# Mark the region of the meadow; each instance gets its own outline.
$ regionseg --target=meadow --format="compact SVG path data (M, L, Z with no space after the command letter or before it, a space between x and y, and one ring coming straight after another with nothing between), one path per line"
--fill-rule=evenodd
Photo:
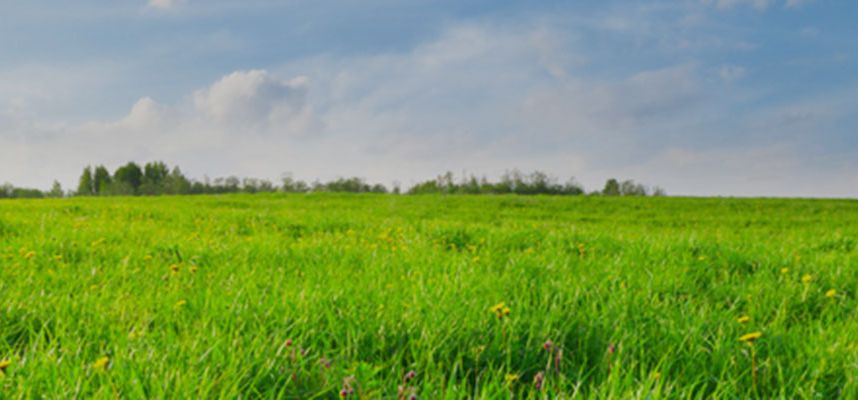
M858 398L858 201L840 200L735 199L313 194L261 194L140 198L114 197L0 201L0 398L385 398L389 399L530 398Z

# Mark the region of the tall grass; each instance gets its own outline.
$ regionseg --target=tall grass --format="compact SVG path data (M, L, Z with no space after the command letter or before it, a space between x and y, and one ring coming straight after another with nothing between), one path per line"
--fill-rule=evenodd
M858 202L830 200L739 200L660 198L404 196L313 194L155 198L104 198L0 201L0 398L334 398L345 395L351 398L614 398L858 398L858 301ZM738 339L754 331L762 334L752 345ZM510 311L498 314L491 307L500 303Z

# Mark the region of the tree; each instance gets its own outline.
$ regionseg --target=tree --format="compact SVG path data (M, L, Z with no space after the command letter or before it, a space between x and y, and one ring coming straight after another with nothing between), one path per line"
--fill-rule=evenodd
M609 178L606 182L601 194L608 196L618 196L621 194L620 189L620 185L618 181L613 178Z
M165 177L163 185L164 193L177 195L180 194L187 194L191 193L191 183L182 173L179 167L174 167L168 176Z
M118 168L114 174L113 178L116 186L113 191L117 194L135 194L142 183L143 177L143 173L139 165L133 162L130 162L125 165Z
M165 191L164 182L169 174L169 169L164 162L157 161L148 163L144 167L142 183L139 188L138 193L145 195L156 195L161 194Z
M93 194L103 195L107 195L111 185L112 179L110 174L106 167L100 165L95 168L93 183Z
M48 198L49 197L56 198L60 198L64 196L63 190L61 185L58 181L54 180L53 183L51 190L47 193Z
M82 196L87 196L95 194L95 189L92 172L92 168L88 165L83 171L78 184L77 195Z

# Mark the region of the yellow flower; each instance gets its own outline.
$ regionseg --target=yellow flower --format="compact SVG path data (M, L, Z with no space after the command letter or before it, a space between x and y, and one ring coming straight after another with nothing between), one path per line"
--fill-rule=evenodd
M4 376L6 371L11 364L11 361L7 359L3 359L5 360L0 361L0 377Z
M173 264L169 266L172 273L178 273L179 271L179 265L177 264Z
M179 300L175 305L174 307L176 308L180 308L186 305L187 303L187 301L185 300Z
M511 310L506 306L504 302L502 302L490 307L490 311L494 313L497 317L501 319L506 316L510 314Z
M826 297L829 298L833 298L835 297L837 293L836 289L829 289L825 294Z
M28 252L27 252L22 256L26 259L30 259L34 257L35 257L36 253L35 251L30 251Z
M810 283L813 279L812 275L806 274L803 276L802 275L801 281L804 283Z
M110 361L109 357L105 356L100 358L92 364L92 368L95 369L104 369L106 368Z
M739 341L748 343L752 343L757 339L758 339L762 336L762 332L756 331L758 332L754 332L750 333L744 335L739 338Z
M744 316L742 316L737 319L737 322L741 324L744 324L750 321L750 317L746 315Z
M505 377L505 381L509 384L510 384L518 380L520 375L512 373L508 373Z
M781 274L785 274L789 273L789 268L783 268L780 270Z

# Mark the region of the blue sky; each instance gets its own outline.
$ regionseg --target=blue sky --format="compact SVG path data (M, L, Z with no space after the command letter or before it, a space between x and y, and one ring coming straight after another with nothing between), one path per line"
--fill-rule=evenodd
M307 180L357 175L373 181L408 185L448 170L495 177L512 168L546 171L564 180L573 175L589 189L598 189L607 177L629 178L666 188L671 194L765 196L858 196L858 2L843 0L542 1L321 1L117 0L3 2L0 17L0 181L45 188L55 179L72 188L82 167L92 163L115 167L128 160L177 163L192 177L235 175L277 179L285 172Z

